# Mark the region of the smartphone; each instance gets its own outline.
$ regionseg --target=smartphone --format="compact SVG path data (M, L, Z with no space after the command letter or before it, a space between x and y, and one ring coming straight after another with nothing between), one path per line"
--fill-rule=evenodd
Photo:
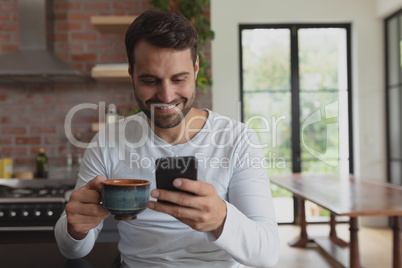
M177 178L184 178L193 180L197 180L197 159L193 156L182 156L178 157L167 157L159 158L155 161L156 171L156 182L157 188L162 189L174 191L186 192L173 187L173 180ZM157 201L163 203L171 204L171 202L161 200Z

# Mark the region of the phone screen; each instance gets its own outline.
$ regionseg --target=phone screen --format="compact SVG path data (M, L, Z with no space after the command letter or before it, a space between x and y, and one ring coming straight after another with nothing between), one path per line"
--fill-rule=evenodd
M183 191L178 189L173 186L173 180L177 178L184 178L193 180L197 180L197 159L193 156L186 156L184 157L168 157L158 158L155 163L156 167L156 180L157 188L162 189L174 191ZM159 202L166 203L171 203L162 200L158 200Z

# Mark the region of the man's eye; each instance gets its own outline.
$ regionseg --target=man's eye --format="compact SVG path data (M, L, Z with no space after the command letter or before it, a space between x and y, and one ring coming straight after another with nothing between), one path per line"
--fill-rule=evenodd
M185 80L185 78L178 78L174 79L174 82L178 82L178 83L186 81Z
M156 82L156 80L142 80L143 83L148 84L155 84Z

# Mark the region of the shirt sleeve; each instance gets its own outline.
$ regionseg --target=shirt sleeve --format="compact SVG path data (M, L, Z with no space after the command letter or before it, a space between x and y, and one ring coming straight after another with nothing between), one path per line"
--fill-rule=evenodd
M81 240L76 240L70 236L67 230L67 215L64 211L54 227L55 238L62 255L69 259L74 259L81 258L90 253L99 234L103 226L103 221L96 227L90 230L85 238ZM98 146L94 146L93 148L88 148L85 153L83 159L78 175L78 179L76 184L75 189L81 188L98 175L102 175L106 177L106 171L103 158ZM92 141L97 140L98 136L97 134Z
M208 232L206 238L226 251L237 261L245 265L256 267L272 267L277 263L279 255L279 239L278 230L270 188L270 184L267 173L267 167L265 157L262 149L258 147L259 143L258 138L255 132L248 129L249 134L245 136L246 141L239 145L235 151L239 155L233 158L240 160L234 164L234 169L228 191L227 214L222 234L217 240L213 234Z

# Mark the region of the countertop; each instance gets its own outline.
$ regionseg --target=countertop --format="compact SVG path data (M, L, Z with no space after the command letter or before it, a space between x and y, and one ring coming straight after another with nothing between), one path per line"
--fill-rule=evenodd
M105 267L107 268L118 267L115 262L119 254L117 246L117 243L96 243L92 251L85 257L81 259L71 260L66 259L60 252L56 243L25 243L23 244L0 244L0 267L5 268L34 268L38 267L43 268L101 268Z

